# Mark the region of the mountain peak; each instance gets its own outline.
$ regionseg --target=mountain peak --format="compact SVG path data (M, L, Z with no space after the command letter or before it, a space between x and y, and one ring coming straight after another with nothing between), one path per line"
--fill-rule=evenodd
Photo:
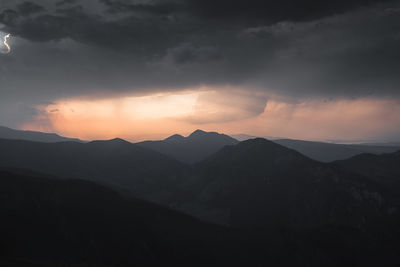
M160 141L150 141L138 143L140 145L153 150L169 156L182 162L189 163L193 163L198 162L213 154L226 145L238 144L237 140L229 136L215 132L208 132L198 129L186 137L176 134Z
M166 141L170 141L168 142L175 141L180 141L184 139L184 137L183 136L178 134L173 134L175 135L170 136L163 140Z
M92 141L88 144L131 144L131 143L123 139L119 138L113 138L115 139L105 140L98 140Z
M263 138L256 138L243 141L235 145L226 146L202 162L210 162L214 161L219 163L224 162L224 164L233 165L238 165L245 163L262 166L266 165L269 161L273 166L278 163L302 162L309 161L310 159L291 149L285 147Z
M296 151L278 144L272 141L268 140L264 138L253 138L255 139L251 139L244 141L240 142L237 146L239 150L240 149L244 151L248 151L252 153L254 153L257 151L267 152L269 154L286 154L284 153L295 154L300 155L300 156L305 158L306 157L302 155Z
M129 143L129 142L121 138L115 138L110 140L109 141L109 142L118 143Z
M215 133L213 132L206 132L202 130L198 129L196 130L187 137L191 137L204 136L211 133Z

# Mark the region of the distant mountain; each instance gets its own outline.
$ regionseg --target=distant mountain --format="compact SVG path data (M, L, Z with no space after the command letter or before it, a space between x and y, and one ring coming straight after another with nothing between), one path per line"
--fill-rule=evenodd
M383 146L387 147L388 146L393 146L399 148L400 148L400 142L382 142L380 143L362 143L362 145L373 146Z
M233 135L229 135L233 138L239 141L245 141L251 139L258 138L255 136L244 134L235 134Z
M107 141L95 141L87 143L68 142L54 143L45 143L26 141L0 139L0 167L25 169L56 176L89 180L109 185L119 190L142 198L159 202L169 197L176 184L182 176L181 173L185 171L188 167L177 161L159 153L125 141L121 139L115 139Z
M325 227L329 225L339 225L347 227L367 229L379 223L388 222L399 216L399 212L387 196L387 192L377 184L364 177L339 168L334 165L321 163L308 158L293 150L264 139L254 139L245 141L233 146L227 146L203 161L194 166L195 171L181 188L180 195L180 200L175 202L175 207L204 219L237 227L253 228L266 227L311 228Z
M227 145L238 144L237 140L226 135L213 132L205 132L197 129L195 132L186 137L179 135L174 135L159 141L145 141L136 144L138 145L159 152L185 163L194 163L199 161L216 152L223 147Z
M400 149L400 147L392 146L361 145L345 144L338 144L319 142L308 141L287 139L279 139L272 141L283 146L296 150L304 155L316 160L324 162L331 162L336 160L340 160L349 158L359 154L366 153L378 154L395 152Z
M62 142L71 141L78 142L82 142L81 140L73 138L68 138L57 135L59 134L51 133L47 133L32 131L27 131L17 130L9 128L2 126L0 126L0 138L4 139L23 140L41 142L49 143Z
M379 155L369 154L362 154L358 155L346 160L337 161L333 163L346 168L354 172L361 174L382 185L383 185L400 196L400 150L393 153L388 153Z
M282 139L281 137L270 136L266 136L260 137L262 136L256 136L245 134L233 134L235 135L230 135L231 137L240 141L245 141L251 139L260 138L264 138L269 140L273 140Z

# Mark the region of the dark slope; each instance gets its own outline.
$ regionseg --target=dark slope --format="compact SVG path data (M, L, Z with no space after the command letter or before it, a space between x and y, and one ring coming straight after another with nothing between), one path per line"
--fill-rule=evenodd
M267 227L312 228L333 225L362 229L389 222L398 215L397 209L390 203L390 198L386 199L386 192L378 185L360 175L354 174L331 165L321 163L310 159L293 150L284 147L264 139L254 139L242 142L235 146L228 146L213 155L195 166L196 171L182 188L180 196L181 200L174 203L177 207L205 219L238 227Z
M334 144L329 143L306 141L300 140L282 139L277 140L272 141L281 145L295 150L310 158L323 162L331 162L337 160L341 160L349 158L359 154L366 153L378 154L395 152L400 149L399 147L389 146L360 145Z
M0 138L5 139L22 140L40 142L50 143L61 142L73 141L76 142L82 142L81 140L73 138L68 138L57 135L59 134L51 133L47 133L32 131L27 131L17 130L2 126L0 126Z
M175 188L175 184L182 171L186 169L184 165L163 155L119 139L107 141L96 141L84 144L72 142L56 143L43 143L0 139L0 167L27 169L56 176L76 178L95 181L113 186L113 187L131 192L136 196L146 199L157 201L161 201L169 197L171 188Z
M361 154L353 157L349 159L334 162L333 163L365 176L378 183L386 187L390 190L400 195L400 151L398 151L394 153L388 153L380 155L368 154Z
M136 144L153 150L169 156L185 163L194 163L200 161L214 153L226 145L232 145L238 143L238 141L226 135L213 132L206 132L199 130L197 130L187 137L184 137L180 135L174 135L163 140L159 141L147 141Z
M0 171L0 211L1 217L0 226L0 265L5 266L13 262L18 266L22 266L22 262L37 262L36 266L65 264L83 264L83 266L205 266L205 263L232 263L241 259L241 251L232 245L232 240L240 241L225 228L204 224L190 217L153 204L136 200L125 200L116 193L102 186L84 180L58 180L24 176Z
M182 214L150 203L137 200L126 200L113 191L88 181L78 180L58 180L27 176L0 170L0 266L159 266L326 266L391 266L395 263L399 263L397 236L395 232L391 232L389 237L380 232L378 234L357 229L331 226L322 228L313 228L296 230L283 227L245 231L206 224Z

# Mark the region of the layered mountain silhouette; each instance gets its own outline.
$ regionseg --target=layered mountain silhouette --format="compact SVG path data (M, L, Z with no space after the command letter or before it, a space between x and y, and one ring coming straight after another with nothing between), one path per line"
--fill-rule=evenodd
M232 137L214 132L206 132L197 130L190 135L186 137L176 134L169 137L163 140L155 141L144 141L137 144L169 156L182 162L187 163L194 163L199 162L217 151L227 145L232 145L236 144L240 141L244 141L257 138L256 137L247 135L233 135ZM339 144L319 142L288 139L273 139L272 141L285 147L293 149L312 159L323 162L334 162L332 161L347 159L359 154L366 153L378 154L391 153L400 150L400 146L396 146L396 144Z
M181 174L187 167L183 164L159 153L125 141L121 139L115 139L107 141L95 141L87 143L68 142L56 143L44 143L16 140L10 140L0 139L0 167L26 169L56 176L82 179L94 181L108 185L132 195L155 201L161 201L169 196L175 185L182 176Z
M356 155L364 153L380 154L387 153L391 153L400 150L400 146L376 144L377 145L369 144L338 144L319 142L308 141L287 139L278 139L272 141L281 145L295 150L315 160L326 162L331 162L333 161L347 159Z
M245 141L251 139L259 138L260 137L244 134L232 134L234 135L229 135L233 138L239 141Z
M320 227L328 225L339 225L351 227L367 227L379 221L390 221L392 216L398 216L398 212L394 215L390 212L397 209L387 196L386 191L363 176L332 165L321 163L308 158L295 151L264 139L255 139L242 142L234 146L227 146L205 160L195 165L195 170L181 190L182 194L180 200L176 202L176 207L187 212L204 219L236 227L250 227L281 226L305 228Z
M245 265L250 266L270 265L275 266L383 266L399 264L400 214L398 180L400 157L398 153L378 155L363 154L344 161L329 163L318 162L294 150L261 138L238 142L219 134L197 131L188 137L176 135L154 144L173 144L166 147L193 147L194 151L202 151L200 156L185 163L140 144L133 144L120 139L85 143L71 142L46 143L18 140L0 139L0 213L2 217L0 231L0 245L4 254L0 265L36 265L80 264L106 266L204 266L214 262L219 266ZM211 146L204 150L198 148L208 138L221 148L212 153ZM221 139L233 143L222 146ZM151 204L148 200L164 205ZM180 212L199 218L194 219Z
M229 136L213 132L205 132L201 130L195 130L193 133L186 137L177 134L160 141L148 141L137 143L140 146L148 148L166 155L185 163L194 163L199 161L216 152L224 146L229 145L237 144L239 141Z
M5 139L23 140L41 142L49 143L62 142L71 141L78 142L82 142L81 140L74 138L66 138L54 133L47 133L32 131L27 131L17 130L2 126L0 126L0 138Z
M315 161L293 150L264 139L253 139L224 147L204 160L192 166L180 162L165 155L119 139L86 143L65 142L61 143L45 143L0 139L0 167L25 169L56 176L89 180L110 186L128 195L170 206L211 222L240 227L246 227L289 224L291 226L311 227L338 223L354 226L363 222L365 213L357 213L358 208L372 213L367 216L372 220L377 217L384 218L392 207L385 201L386 191L364 173L352 171L349 167L340 167L336 164L326 164ZM189 138L203 138L207 134L196 132ZM181 139L175 136L168 140Z

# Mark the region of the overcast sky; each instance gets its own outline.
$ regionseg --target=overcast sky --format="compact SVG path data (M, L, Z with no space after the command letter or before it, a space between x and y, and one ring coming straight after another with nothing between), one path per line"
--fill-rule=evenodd
M344 0L328 1L306 0L249 0L245 1L227 0L41 0L30 1L0 0L0 37L11 34L8 43L12 50L8 55L4 45L0 46L0 117L0 125L26 129L46 130L84 138L110 138L116 135L133 140L162 137L174 133L187 133L197 128L234 133L322 140L357 140L400 141L400 1L370 0Z

